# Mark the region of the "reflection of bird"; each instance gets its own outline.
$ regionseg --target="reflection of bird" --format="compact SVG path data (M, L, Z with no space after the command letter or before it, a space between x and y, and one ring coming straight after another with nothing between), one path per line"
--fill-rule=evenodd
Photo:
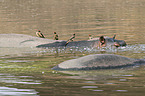
M41 38L45 38L43 34L42 34L40 30L39 29L36 33L37 36Z
M54 32L54 40L58 40L58 36L56 32Z

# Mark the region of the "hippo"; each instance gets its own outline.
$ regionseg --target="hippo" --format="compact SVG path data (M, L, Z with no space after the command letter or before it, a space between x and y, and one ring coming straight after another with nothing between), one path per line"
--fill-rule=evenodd
M94 38L91 40L87 40L77 41L73 41L68 43L67 46L65 46L67 42L68 41L58 41L51 43L44 44L36 46L36 47L40 48L41 47L96 47L98 45L99 39L98 38ZM107 41L107 45L108 47L113 46L114 42L118 42L116 43L120 44L120 46L126 46L126 42L123 40L119 40L107 37L105 37L106 41Z
M74 59L66 61L63 62L52 68L54 70L89 70L104 69L120 68L130 66L133 66L139 64L145 64L145 59L136 59L124 57L119 55L109 54L95 54L91 55L88 55L83 57L77 58L79 59Z
M96 47L98 43L98 38L90 40L75 41L71 42L68 43L67 46L65 46L67 41L63 40L55 40L43 38L39 38L39 37L32 36L21 34L1 34L0 37L0 47L7 47L7 48L11 47L15 48L13 47L34 47L38 48L43 47ZM105 39L107 40L108 44L109 45L113 45L114 42L118 42L121 46L125 46L126 45L125 41L121 40L117 40L112 38L106 37Z
M19 47L35 47L39 45L50 43L52 43L56 41L56 40L41 38L37 37L28 35L20 34L1 34L0 37L0 47L6 47L4 48L14 47L12 48Z

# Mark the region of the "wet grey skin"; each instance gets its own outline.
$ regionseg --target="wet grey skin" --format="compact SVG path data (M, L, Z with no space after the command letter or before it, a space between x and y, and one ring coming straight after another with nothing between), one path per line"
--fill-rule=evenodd
M57 41L52 43L44 44L36 46L36 47L40 48L38 47L96 47L98 45L99 41L99 40L100 39L96 38L92 40L75 41L70 42L66 45L68 46L65 46L67 41ZM107 46L113 46L115 41L116 42L119 44L121 45L119 46L126 46L126 42L123 40L117 40L112 38L106 37L105 38L107 42Z
M54 70L91 70L104 69L108 69L119 68L131 66L143 64L145 64L145 60L143 59L136 59L124 57L119 55L109 54L93 54L95 55L90 55L78 58L79 59L74 59L66 61L63 62L52 68Z

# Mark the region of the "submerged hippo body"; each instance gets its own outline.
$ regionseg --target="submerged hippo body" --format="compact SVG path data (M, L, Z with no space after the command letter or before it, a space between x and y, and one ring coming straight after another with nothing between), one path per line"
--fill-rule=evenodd
M96 47L98 45L99 41L99 40L100 39L96 38L92 40L75 41L69 42L66 47ZM39 45L36 47L65 47L65 45L67 42L68 41L63 41L59 42L61 41L57 42L56 40L56 42L45 44ZM118 40L111 38L107 37L105 38L107 42L107 46L113 46L114 42L118 42L116 43L120 44L120 46L126 46L126 42L122 40Z
M51 69L58 70L89 70L102 69L117 68L121 68L127 66L132 66L138 64L145 64L145 60L138 59L134 59L121 56L117 55L109 54L93 54L95 55L90 55L78 58L79 59L74 59L66 61L65 61L54 67Z

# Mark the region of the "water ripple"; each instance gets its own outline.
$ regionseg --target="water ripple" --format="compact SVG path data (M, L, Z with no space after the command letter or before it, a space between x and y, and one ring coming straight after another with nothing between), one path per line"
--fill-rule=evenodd
M83 86L80 88L99 88L96 86Z
M117 48L111 47L96 48L86 47L76 47L64 48L66 47L62 48L61 47L59 48L47 48L42 51L36 52L39 53L72 53L79 52L84 53L86 52L89 53L87 52L92 53L96 52L94 53L101 52L120 52L133 51L135 53L144 53L145 51L145 44L137 44L135 45L129 45Z
M0 82L3 83L3 82L6 83L11 83L24 84L42 84L41 81L37 80L33 80L33 77L29 76L14 76L7 74L0 74Z
M32 96L36 95L34 96L40 96L36 94L39 93L33 89L20 89L14 88L4 87L0 87L0 96L22 96L23 95Z

